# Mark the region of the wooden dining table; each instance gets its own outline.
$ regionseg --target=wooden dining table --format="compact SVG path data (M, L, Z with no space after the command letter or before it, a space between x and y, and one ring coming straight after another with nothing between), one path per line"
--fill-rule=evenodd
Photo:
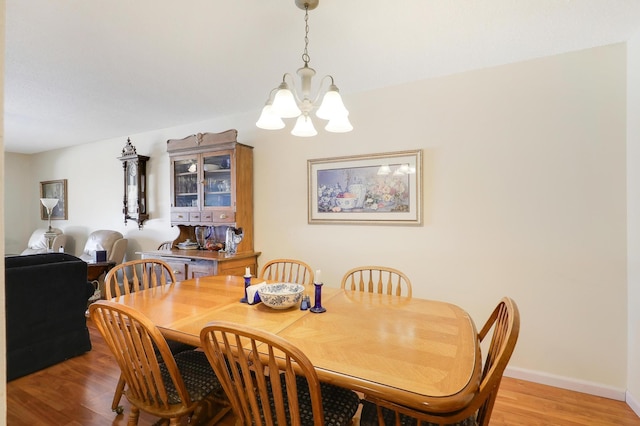
M314 365L321 380L427 412L438 413L454 411L467 405L478 390L481 371L481 358L475 323L462 308L446 302L363 292L322 286L322 306L326 308L325 313L314 313L294 307L284 310L272 309L261 303L250 305L239 302L244 294L244 278L234 276L206 276L137 292L112 299L139 310L156 324L166 338L198 346L200 330L211 321L229 321L271 332L284 338L302 350ZM314 288L310 285L307 291L314 305ZM254 284L263 280L252 279Z

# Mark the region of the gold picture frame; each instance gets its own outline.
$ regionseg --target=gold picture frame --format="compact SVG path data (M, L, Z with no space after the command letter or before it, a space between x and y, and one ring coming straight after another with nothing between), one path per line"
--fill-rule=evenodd
M42 181L40 183L40 198L54 198L58 199L58 204L52 209L51 220L68 220L67 197L67 179L58 180ZM47 210L41 203L40 207L42 220L48 220Z
M422 150L404 151L308 160L308 224L333 224L422 225L423 221L422 194Z

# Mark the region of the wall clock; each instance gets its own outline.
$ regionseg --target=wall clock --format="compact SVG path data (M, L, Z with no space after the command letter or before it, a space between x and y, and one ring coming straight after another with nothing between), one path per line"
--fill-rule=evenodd
M125 226L128 220L133 220L138 224L138 228L142 229L143 222L149 218L147 210L147 188L146 163L150 157L137 154L136 149L131 143L130 138L128 138L127 143L122 151L122 156L117 158L123 163L124 181L123 210Z

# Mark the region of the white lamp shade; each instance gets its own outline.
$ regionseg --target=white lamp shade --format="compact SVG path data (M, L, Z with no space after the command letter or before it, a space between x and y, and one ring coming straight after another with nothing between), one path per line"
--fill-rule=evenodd
M349 121L347 116L341 116L343 117L338 117L331 119L325 127L325 130L335 133L344 133L353 130L353 127Z
M319 108L316 112L316 116L321 119L330 120L341 117L346 117L349 113L344 104L337 88L335 85L331 85L329 89L324 96L321 104Z
M309 137L317 135L317 131L313 125L311 118L305 115L300 115L297 120L295 126L291 132L292 135L302 137Z
M284 128L285 124L279 116L273 113L273 109L272 105L265 105L259 118L256 123L256 127L268 130L275 130Z
M294 97L292 93L289 89L286 83L282 83L275 95L272 107L273 113L282 118L291 118L299 116L301 112L297 105Z
M49 210L53 209L58 203L59 200L55 198L41 198L40 200L43 205L44 206Z

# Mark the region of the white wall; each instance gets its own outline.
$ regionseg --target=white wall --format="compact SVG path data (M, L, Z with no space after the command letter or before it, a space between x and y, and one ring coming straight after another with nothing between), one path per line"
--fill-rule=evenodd
M628 344L627 401L634 410L640 416L640 251L640 122L638 118L640 114L640 33L635 38L628 42L628 62L627 137L627 183L628 251Z
M6 353L5 317L4 313L5 299L5 289L4 274L0 278L0 331L0 350L2 354ZM0 419L6 419L6 360L4 356L0 356ZM6 175L4 171L4 101L0 106L0 149L3 153L0 153L0 165L2 165L1 173L3 182L6 182ZM0 190L0 216L0 235L4 236L5 232L4 225L4 200L5 184ZM4 54L0 54L0 99L4 100ZM5 0L0 0L0 22L4 28L5 18ZM0 32L0 51L4 52L5 41L4 32ZM0 250L1 260L1 268L4 272L4 256L5 250L3 246Z
M322 270L325 284L337 286L344 271L358 264L382 264L402 269L412 278L415 296L453 301L467 309L480 327L501 296L509 295L519 303L522 317L521 335L511 365L516 372L537 374L576 384L585 384L623 395L627 385L627 335L625 136L626 46L621 44L455 75L345 97L355 131L337 136L323 131L313 139L294 139L287 131L269 132L254 128L260 106L248 114L137 135L124 135L120 138L32 156L31 185L37 189L38 180L69 179L69 221L59 225L76 239L76 252L81 249L89 231L101 228L121 229L133 242L129 257L139 248L149 249L175 232L168 225L169 205L167 139L199 132L239 129L239 140L255 147L255 247L263 253L260 262L277 257L297 257ZM412 149L424 149L424 227L325 225L307 225L307 159ZM142 155L150 155L151 219L140 232L133 224L121 225L121 166L117 158L128 136ZM44 225L37 215L37 195L32 195L31 228ZM8 223L8 239L26 241L28 234L18 236ZM21 208L8 202L7 210Z
M10 224L11 228L5 235L5 252L9 254L19 253L26 248L26 243L34 227L34 222L39 216L39 209L33 200L39 200L39 191L38 182L35 178L35 174L26 172L32 170L33 156L20 154L5 153L4 171L5 175L4 196L5 207L4 212L4 223ZM22 206L15 208L10 206Z

